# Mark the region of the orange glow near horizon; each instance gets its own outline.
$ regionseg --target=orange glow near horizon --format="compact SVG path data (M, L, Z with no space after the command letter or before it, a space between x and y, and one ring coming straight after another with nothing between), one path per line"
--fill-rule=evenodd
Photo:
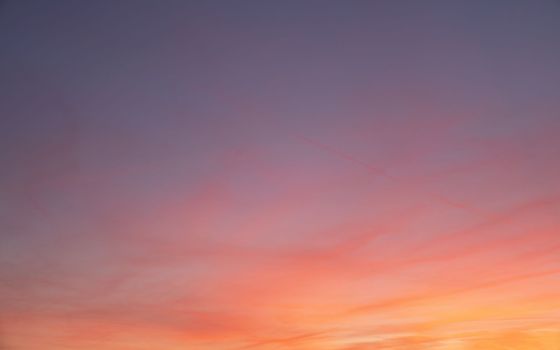
M0 129L2 146L0 189L0 350L560 350L560 130L559 7L544 1L401 2L397 1L203 1L73 2L8 1L0 7L0 40L8 52L0 75L7 84L0 97L8 127Z

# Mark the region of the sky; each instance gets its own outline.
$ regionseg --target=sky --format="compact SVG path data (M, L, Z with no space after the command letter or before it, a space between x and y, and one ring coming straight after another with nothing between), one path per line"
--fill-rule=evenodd
M80 1L4 0L0 5L0 347L4 350L379 350L473 350L478 349L557 350L560 344L560 2L554 0L340 0L180 1L116 0Z

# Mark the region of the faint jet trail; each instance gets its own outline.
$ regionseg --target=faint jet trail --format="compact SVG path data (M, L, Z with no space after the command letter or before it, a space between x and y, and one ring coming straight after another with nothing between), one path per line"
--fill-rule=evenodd
M397 184L402 183L402 179L393 176L384 169L375 166L341 150L313 139L294 131L290 131L289 136L301 143L305 143L323 151L336 157L356 164L366 169L375 175L389 180ZM484 216L483 212L474 206L465 204L455 200L452 200L440 194L427 191L416 188L416 193L425 195L429 198L450 207L466 212L475 216ZM245 98L224 93L222 97L223 101L232 101L235 106L242 111L244 116L242 120L248 123L249 125L255 123L255 119L250 116L259 114L256 107L251 103L247 103L248 98ZM245 101L245 103L241 103L238 101ZM243 106L243 108L238 107Z
M300 141L306 143L324 151L340 159L346 160L362 166L376 175L397 183L401 183L402 179L397 178L389 174L386 170L373 166L370 164L345 152L302 135L295 135L294 137ZM414 190L419 194L425 195L430 198L453 208L468 212L470 214L478 216L484 215L480 210L470 205L453 200L439 194L415 188Z

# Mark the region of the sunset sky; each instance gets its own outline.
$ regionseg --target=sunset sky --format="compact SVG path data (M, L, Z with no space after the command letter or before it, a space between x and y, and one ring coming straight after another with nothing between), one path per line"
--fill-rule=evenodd
M4 0L0 6L0 350L560 350L560 2L556 0L196 0Z

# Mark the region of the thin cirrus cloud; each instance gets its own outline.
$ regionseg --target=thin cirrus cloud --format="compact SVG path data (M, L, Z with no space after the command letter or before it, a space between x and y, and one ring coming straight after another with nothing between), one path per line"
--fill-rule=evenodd
M559 345L560 245L559 141L558 6L551 2L357 2L143 2L7 2L1 7L0 42L3 48L0 103L2 112L1 151L0 349L168 350L190 348L205 350L277 349L350 350L375 349L554 349Z

